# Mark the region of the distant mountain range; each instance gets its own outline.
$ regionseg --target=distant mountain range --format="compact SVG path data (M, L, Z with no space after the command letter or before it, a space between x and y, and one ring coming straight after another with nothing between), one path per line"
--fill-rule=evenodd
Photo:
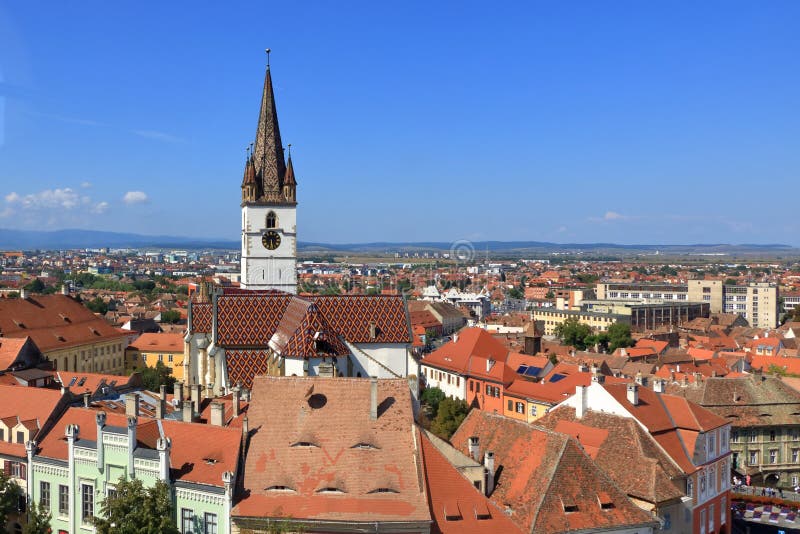
M782 244L699 244L677 245L624 245L609 243L569 243L565 244L533 241L457 241L453 242L383 242L340 244L332 244L313 242L300 242L298 248L300 252L311 254L352 253L376 254L380 253L436 251L471 256L482 256L487 250L495 254L516 255L556 252L598 254L609 253L682 254L733 255L773 255L800 256L800 249ZM158 236L89 230L69 229L54 231L33 231L0 229L0 250L51 250L85 248L102 248L228 249L239 250L239 240L214 240L173 236Z

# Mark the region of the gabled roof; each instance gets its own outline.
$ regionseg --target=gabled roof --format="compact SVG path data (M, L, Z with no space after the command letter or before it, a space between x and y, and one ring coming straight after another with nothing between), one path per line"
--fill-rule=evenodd
M490 497L493 502L508 512L511 519L525 532L559 533L592 529L652 526L653 520L649 514L632 503L610 478L594 463L575 440L566 435L480 410L472 410L450 441L463 452L467 452L468 437L478 436L481 453L492 450L495 458L496 486Z
M0 299L0 330L4 337L17 338L31 337L39 349L45 353L52 350L117 339L122 340L125 336L71 297L57 294L51 295L37 295L24 299Z
M414 427L410 393L406 380L378 380L377 419L370 419L371 381L366 379L303 377L276 377L257 376L254 382L248 417L252 432L245 467L243 486L246 495L234 509L232 516L256 518L291 517L297 520L306 519L373 523L377 521L429 521L430 517L418 453L419 437Z
M537 420L537 424L569 435L576 439L591 457L629 496L656 504L681 498L684 493L674 481L683 475L656 441L634 419L592 410L586 411L581 419L576 418L574 409L563 405Z
M523 532L497 505L487 498L456 470L436 448L426 436L421 435L421 449L424 459L424 471L429 504L434 521L431 530L433 534L476 534L494 532L514 534Z
M41 353L31 338L26 336L22 338L0 337L0 370L6 370L13 367L18 368L27 364L36 362L43 358Z
M423 358L422 365L429 365L448 370L464 375L474 374L491 378L501 382L504 378L503 368L509 352L507 348L489 332L480 328L474 327L461 330L457 338L447 343ZM487 360L495 362L487 373Z
M129 349L147 352L159 352L170 353L183 352L184 348L184 342L183 335L179 333L143 333L137 338L133 344L129 345Z
M225 347L266 347L278 329L286 313L302 313L301 308L313 305L332 331L349 343L411 343L411 333L404 298L397 295L362 295L298 296L276 291L253 291L225 288L223 293L217 297L218 327L218 345ZM191 327L193 332L212 332L213 303L196 303L192 303L192 322Z

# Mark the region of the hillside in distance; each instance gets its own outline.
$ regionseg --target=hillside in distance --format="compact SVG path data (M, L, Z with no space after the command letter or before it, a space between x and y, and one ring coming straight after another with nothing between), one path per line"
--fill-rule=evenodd
M372 254L379 255L401 253L430 252L451 253L476 257L489 252L494 256L521 256L554 253L598 255L602 254L693 255L749 255L791 257L800 256L800 249L782 244L693 244L681 245L590 243L559 243L532 241L470 241L459 240L452 242L441 241L419 242L384 242L335 244L315 242L299 242L298 251L303 254ZM209 239L161 235L157 236L92 230L70 229L51 231L36 231L0 229L0 250L58 250L108 247L113 248L211 249L238 250L240 245L239 240Z

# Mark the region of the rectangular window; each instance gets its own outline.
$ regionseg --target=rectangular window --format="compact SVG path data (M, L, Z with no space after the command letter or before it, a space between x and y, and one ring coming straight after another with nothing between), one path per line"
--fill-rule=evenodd
M749 454L749 465L757 465L758 463L758 451L750 451Z
M21 444L24 443L25 439L25 436L23 431L17 431L16 436L16 442Z
M709 507L709 532L713 532L715 527L715 506L713 502Z
M204 521L205 526L204 529L205 534L217 534L217 518L216 514L206 513L205 512Z
M707 522L706 515L706 511L704 508L700 513L700 533L702 534L706 534L706 528Z
M91 524L94 513L94 489L92 485L86 484L81 484L81 519L83 524Z
M773 464L777 463L778 453L779 452L775 449L771 449L769 452L770 463Z
M65 485L59 485L59 515L64 516L68 515L69 511L69 487Z
M794 463L796 463L800 461L800 449L792 449L791 456L793 464Z
M17 478L21 478L21 464L18 462L11 462L11 476Z
M507 403L507 407L508 411L513 411L513 402L512 400L508 400Z
M721 499L720 518L720 525L724 525L726 522L727 516L726 518L727 506L727 500L725 496L724 495Z
M193 523L193 512L191 509L181 508L181 532L184 534L194 534Z
M40 488L39 505L45 511L49 512L51 506L50 493L50 483L45 481L40 481Z
M526 413L525 412L525 407L524 403L521 402L517 402L516 405L516 412L522 414Z
M169 354L168 357L168 362L172 363L173 361L173 357L175 357L171 354Z

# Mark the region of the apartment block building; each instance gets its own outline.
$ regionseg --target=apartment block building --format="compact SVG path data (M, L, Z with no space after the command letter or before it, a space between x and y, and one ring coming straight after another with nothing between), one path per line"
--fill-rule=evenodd
M691 280L686 284L599 283L597 284L596 291L598 300L639 300L644 303L675 302L708 303L711 313L736 313L746 319L755 328L774 328L778 325L779 315L779 297L777 285L769 283L750 283L746 285L727 285L718 280Z

